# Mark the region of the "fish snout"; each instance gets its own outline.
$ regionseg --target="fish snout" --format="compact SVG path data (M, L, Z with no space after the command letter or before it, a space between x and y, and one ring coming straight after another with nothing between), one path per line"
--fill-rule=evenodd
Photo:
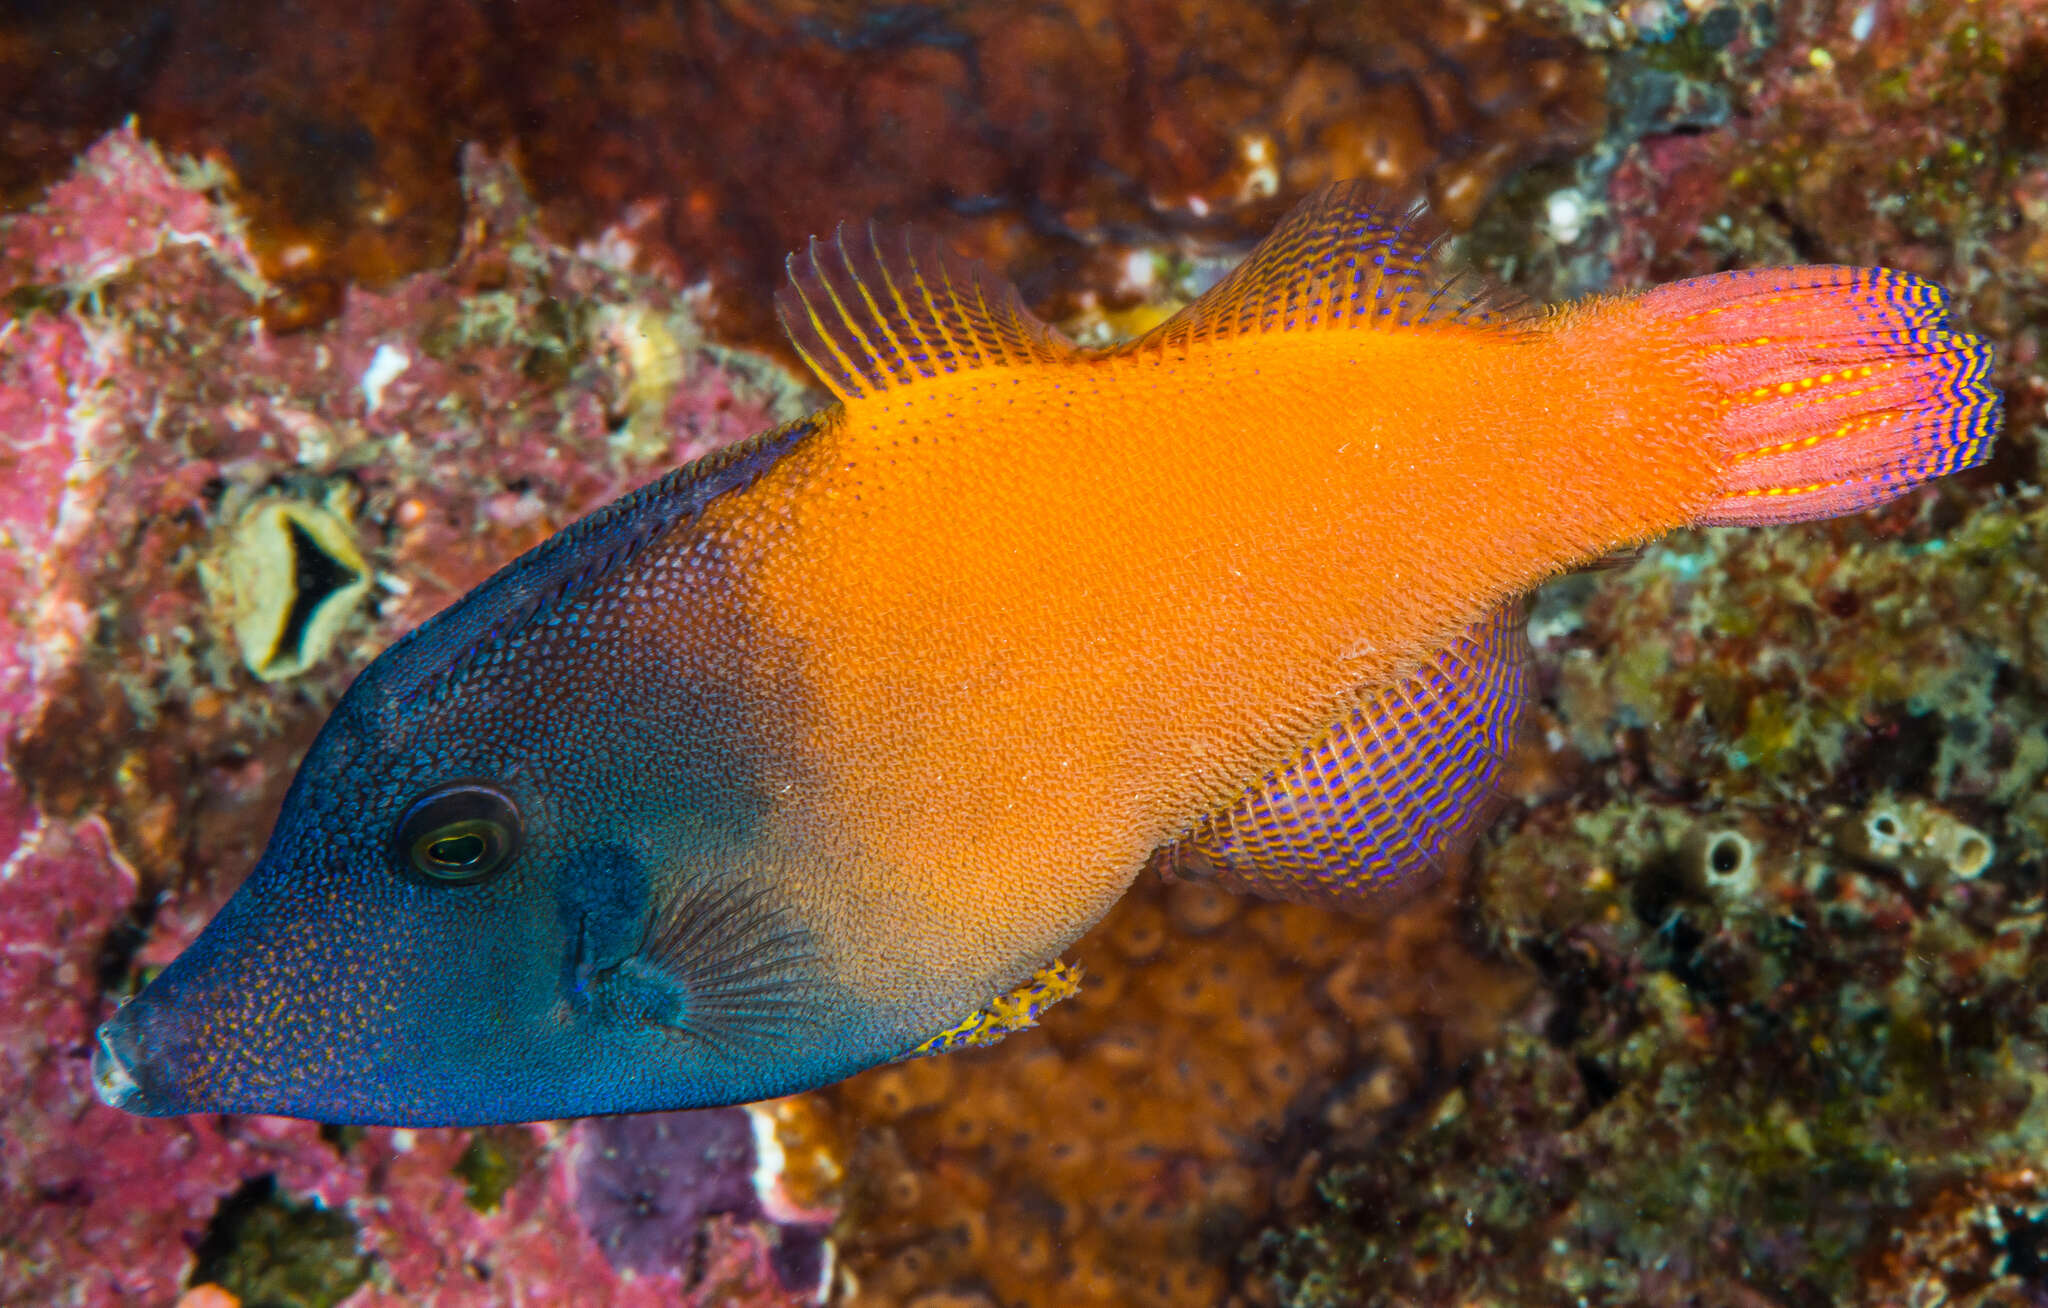
M95 1090L102 1102L108 1106L130 1112L141 1112L141 1088L129 1070L119 1043L121 1034L111 1020L98 1027L92 1058L92 1076Z

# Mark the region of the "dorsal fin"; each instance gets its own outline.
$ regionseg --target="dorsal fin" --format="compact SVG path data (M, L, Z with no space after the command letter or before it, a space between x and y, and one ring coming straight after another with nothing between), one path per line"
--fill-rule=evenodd
M945 373L1067 359L1076 351L1071 341L1031 313L1012 284L980 263L957 254L927 232L903 230L850 229L843 223L828 242L813 237L806 252L788 257L789 282L776 294L777 311L792 344L825 386L844 402Z
M1471 273L1453 273L1442 268L1441 248L1450 231L1420 200L1400 201L1373 182L1358 179L1331 184L1306 199L1228 276L1172 318L1115 353L1127 355L1183 351L1202 342L1275 331L1388 328L1435 324L1504 325L1535 316L1528 301Z

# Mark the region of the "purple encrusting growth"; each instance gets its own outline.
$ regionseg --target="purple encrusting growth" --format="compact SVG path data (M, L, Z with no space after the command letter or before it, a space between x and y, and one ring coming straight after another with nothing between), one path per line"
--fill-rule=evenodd
M751 1120L746 1109L726 1108L591 1119L580 1129L573 1162L576 1212L616 1270L646 1275L696 1264L708 1218L727 1215L752 1221L766 1219L753 1177L758 1159ZM778 1227L779 1241L769 1246L769 1259L783 1288L799 1292L817 1287L825 1267L824 1227L796 1225Z

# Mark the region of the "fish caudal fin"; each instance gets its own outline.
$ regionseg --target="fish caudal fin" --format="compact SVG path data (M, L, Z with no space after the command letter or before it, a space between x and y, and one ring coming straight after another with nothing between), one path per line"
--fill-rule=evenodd
M1934 478L1974 466L1987 457L2001 420L2001 395L1986 381L1994 358L1989 342L1946 326L1948 296L1940 287L1912 275L1881 268L1816 266L1735 272L1683 281L1648 292L1635 302L1704 350L1704 370L1721 391L1721 433L1729 455L1720 495L1697 520L1704 525L1769 524L1819 519L1876 506Z

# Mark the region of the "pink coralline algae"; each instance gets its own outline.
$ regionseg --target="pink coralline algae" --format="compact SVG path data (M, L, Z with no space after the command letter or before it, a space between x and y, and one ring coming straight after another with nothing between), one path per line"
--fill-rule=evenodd
M536 238L516 178L479 156L468 159L469 235L453 267L349 298L326 330L280 336L264 327L266 283L202 170L177 171L130 130L101 141L37 208L0 224L0 730L0 1303L167 1305L208 1279L245 1298L327 1303L799 1303L814 1297L822 1253L818 1221L786 1234L749 1197L756 1161L746 1124L696 1182L720 1199L676 1208L699 1228L644 1241L644 1224L581 1199L574 1167L617 1128L585 1123L467 1131L341 1131L267 1118L133 1119L98 1104L87 1073L91 1033L118 995L178 951L250 866L299 754L345 682L381 646L575 514L693 455L771 424L801 401L795 385L769 363L714 349L696 336L687 295L607 261L624 236L584 256ZM223 1241L223 1213L256 1197L279 1212L333 1214L342 1254L324 1268L291 1264L303 1250ZM320 557L268 557L281 543Z

